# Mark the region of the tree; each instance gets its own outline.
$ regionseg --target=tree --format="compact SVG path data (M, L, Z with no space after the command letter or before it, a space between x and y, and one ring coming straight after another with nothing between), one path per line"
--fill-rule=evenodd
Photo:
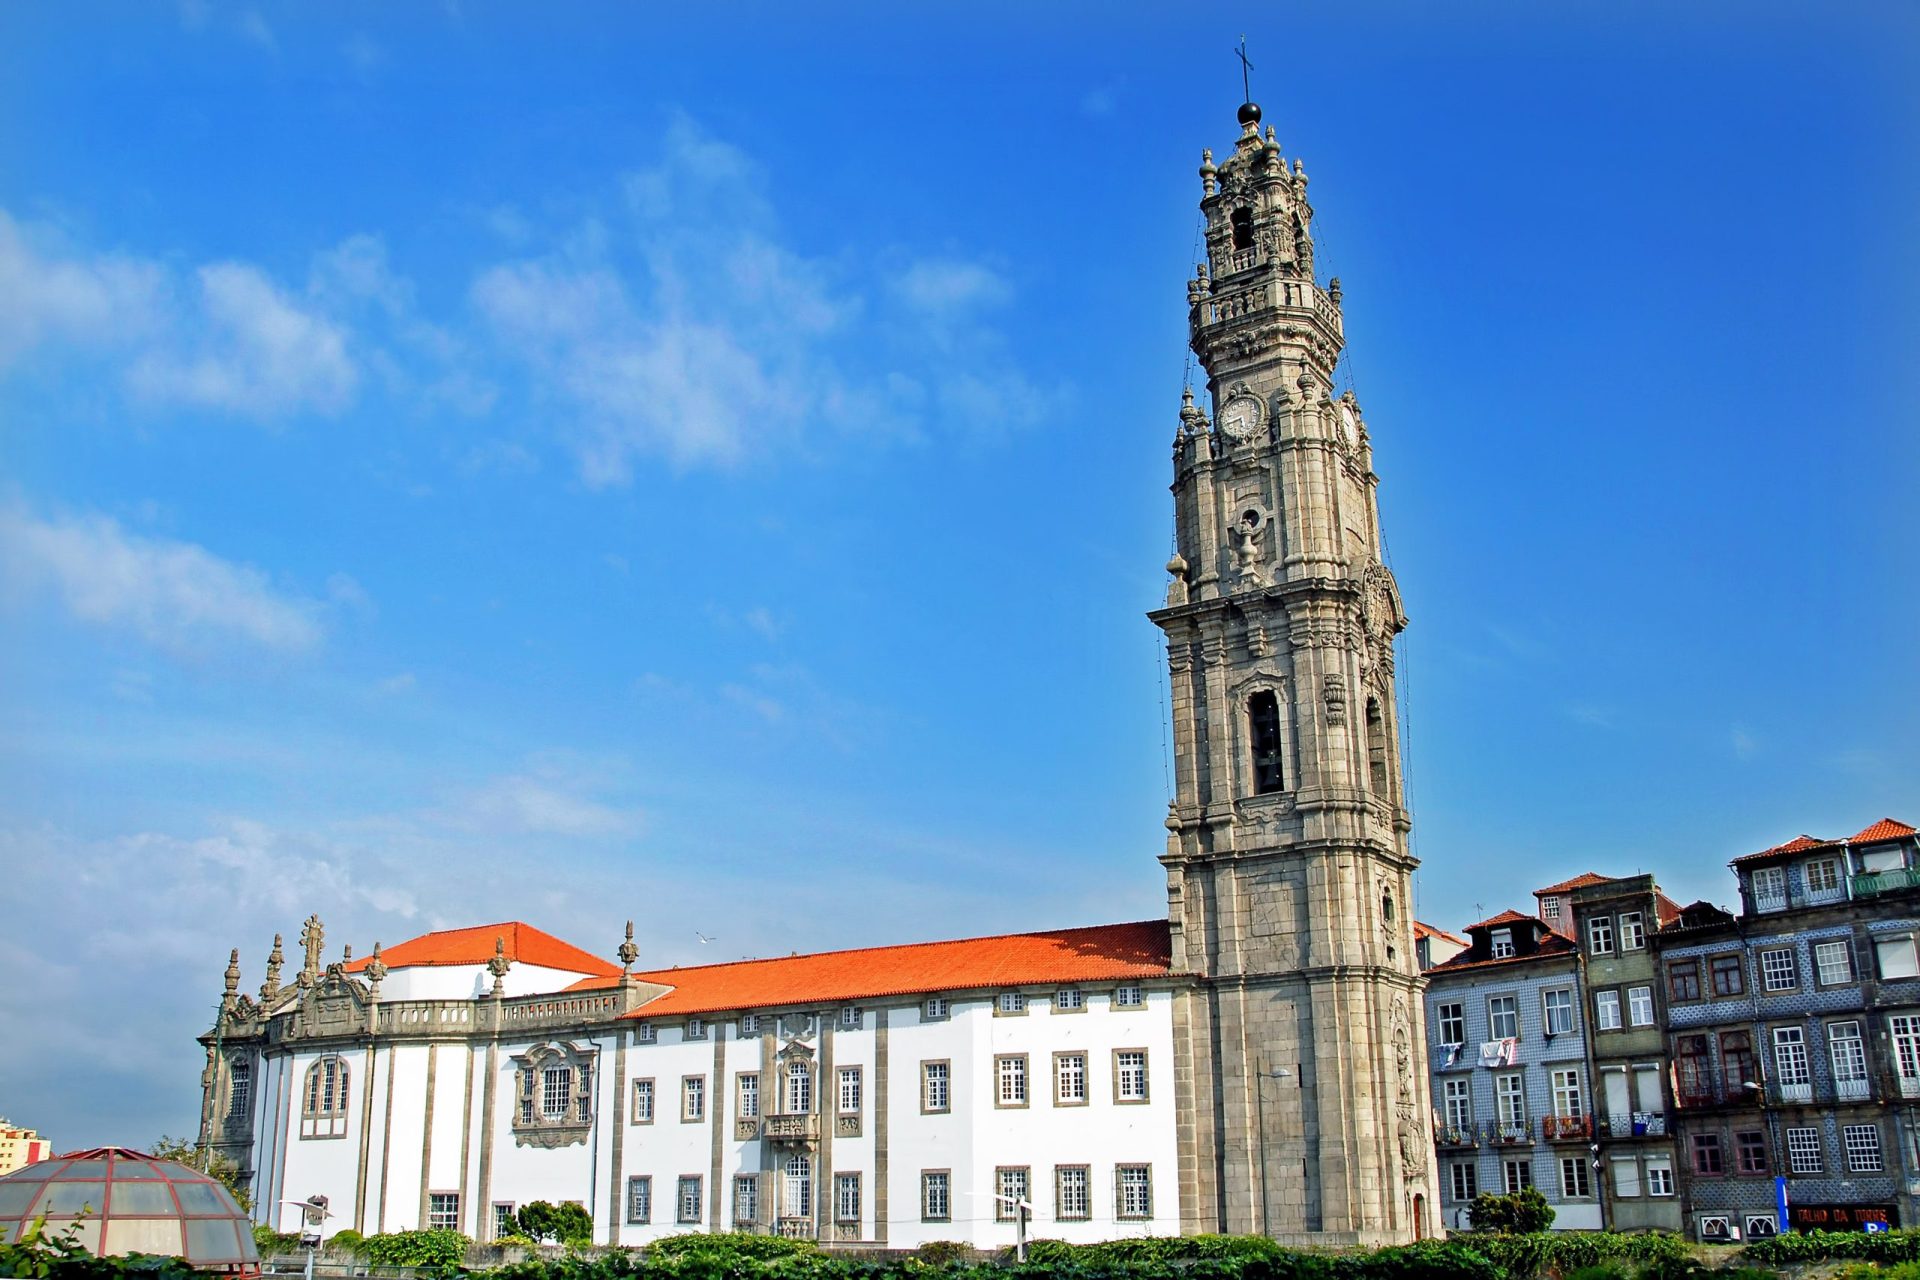
M227 1189L244 1212L250 1212L253 1206L252 1198L245 1185L240 1167L234 1160L199 1144L163 1135L147 1148L147 1153L159 1159L174 1161L207 1173Z
M1539 1189L1530 1187L1514 1194L1500 1195L1488 1192L1476 1196L1471 1205L1471 1222L1473 1230L1507 1234L1523 1234L1548 1230L1556 1213Z
M535 1201L521 1207L515 1215L521 1234L540 1242L558 1242L572 1247L591 1244L593 1227L591 1217L581 1205L568 1201L557 1206L545 1201Z

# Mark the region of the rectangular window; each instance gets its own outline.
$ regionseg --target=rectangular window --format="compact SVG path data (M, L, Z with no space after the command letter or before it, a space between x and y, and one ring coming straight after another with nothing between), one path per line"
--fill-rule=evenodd
M1451 1078L1443 1081L1444 1111L1448 1128L1465 1135L1472 1127L1473 1120L1469 1078Z
M1668 967L1670 997L1676 1001L1693 1001L1700 998L1700 975L1698 960L1689 959L1671 962Z
M1757 869L1751 874L1750 883L1755 908L1760 911L1774 911L1786 909L1787 901L1784 869L1776 866Z
M1809 902L1817 904L1839 900L1845 897L1838 860L1829 858L1812 861L1805 865L1805 875Z
M743 1120L757 1119L760 1114L760 1075L748 1072L737 1077L738 1117Z
M1148 1099L1147 1055L1145 1049L1123 1049L1114 1052L1114 1100L1119 1103L1145 1103Z
M951 1220L950 1173L945 1170L928 1170L921 1173L921 1204L923 1221L944 1222Z
M1464 1204L1470 1202L1478 1195L1477 1172L1475 1164L1470 1161L1460 1161L1450 1164L1450 1185L1451 1197L1455 1203Z
M1625 1199L1638 1198L1641 1194L1641 1179L1639 1161L1632 1156L1622 1157L1613 1157L1610 1162L1613 1194L1616 1198Z
M1557 925L1560 919L1562 911L1562 900L1557 897L1550 897L1542 900L1542 918L1551 925Z
M1579 1072L1577 1068L1555 1069L1551 1074L1554 1114L1563 1117L1578 1117L1584 1114Z
M569 1067L546 1067L542 1072L542 1115L551 1121L566 1118L571 1100L573 1072Z
M684 1224L698 1224L701 1220L702 1194L702 1179L698 1174L679 1177L676 1196L677 1222Z
M1595 993L1595 1027L1600 1030L1620 1029L1622 1025L1619 993L1615 991L1601 991Z
M1693 1171L1698 1174L1709 1175L1718 1175L1724 1172L1723 1155L1719 1133L1696 1133L1691 1136Z
M742 1015L739 1025L739 1031L742 1038L759 1034L760 1015L753 1014Z
M839 1068L837 1072L837 1094L838 1112L843 1115L858 1114L862 1107L863 1081L863 1069L857 1066Z
M1754 1175L1765 1175L1768 1171L1768 1162L1765 1133L1758 1130L1738 1131L1734 1136L1735 1140L1738 1171L1743 1174Z
M1837 1021L1828 1025L1827 1032L1836 1098L1843 1101L1865 1100L1870 1094L1864 1043L1859 1021Z
M460 1228L460 1196L456 1193L436 1192L429 1195L428 1229L456 1231Z
M1816 1174L1822 1172L1823 1166L1818 1129L1809 1127L1786 1128L1785 1134L1788 1156L1789 1171L1794 1174Z
M1760 1073L1753 1049L1751 1033L1746 1031L1726 1031L1720 1035L1720 1058L1726 1091L1730 1098L1758 1087Z
M995 1216L998 1221L1016 1221L1019 1216L1018 1202L1030 1202L1030 1170L1026 1167L1001 1167L996 1169L996 1189Z
M1117 1187L1117 1217L1124 1219L1143 1219L1151 1216L1151 1167L1144 1165L1121 1165L1116 1167Z
M1025 994L1018 992L1003 992L998 998L996 1005L996 1013L1003 1015L1019 1015L1025 1013L1027 1003Z
M758 1223L758 1200L759 1180L756 1175L737 1175L734 1180L734 1220L736 1229L750 1229Z
M813 1163L809 1156L796 1154L788 1157L781 1173L781 1183L784 1193L782 1207L784 1216L791 1219L811 1218L813 1211Z
M1590 919L1588 925L1588 944L1589 954L1597 956L1614 954L1613 920L1609 917L1601 916Z
M684 1032L684 1040L696 1040L706 1038L707 1031L705 1021L697 1017L689 1017L686 1022Z
M682 1110L681 1116L682 1122L698 1122L704 1120L705 1102L705 1076L688 1076L683 1078Z
M519 1233L515 1204L511 1202L495 1202L492 1206L493 1214L491 1239L497 1241L508 1235Z
M1916 959L1913 948L1913 934L1903 933L1897 938L1874 938L1873 948L1880 961L1880 977L1885 978L1907 978L1920 977L1920 959Z
M1492 931L1490 937L1490 951L1493 959L1511 958L1515 953L1515 946L1511 929L1503 928Z
M1851 947L1847 939L1814 943L1813 949L1817 982L1824 987L1852 983L1855 978Z
M1776 1081L1780 1084L1782 1097L1805 1101L1811 1097L1811 1078L1804 1032L1798 1025L1773 1028L1773 1043Z
M1884 1167L1880 1131L1877 1125L1871 1124L1842 1126L1842 1135L1847 1167L1850 1172L1881 1172Z
M923 1061L922 1066L922 1111L929 1113L943 1113L950 1111L950 1064L946 1061Z
M632 1082L632 1093L631 1124L651 1124L655 1119L655 1081L650 1079L637 1079Z
M923 1021L936 1021L945 1019L950 1016L950 1003L945 997L929 997L924 1004L922 1014Z
M1144 995L1143 988L1137 985L1126 985L1116 989L1113 999L1113 1005L1118 1008L1138 1008L1144 1004Z
M863 1015L861 1010L857 1008L843 1008L840 1012L839 1029L843 1031L860 1030L863 1025Z
M1551 1036L1571 1032L1573 1025L1573 997L1570 989L1555 989L1543 992L1543 1016L1545 1032Z
M1584 1154L1578 1156L1562 1157L1560 1161L1561 1190L1563 1199L1588 1199L1591 1193L1589 1179L1587 1158Z
M1769 993L1788 991L1797 987L1797 977L1792 948L1776 948L1760 951L1759 956L1764 990Z
M1518 1034L1517 1007L1516 997L1509 995L1489 997L1488 1004L1490 1039L1515 1038Z
M1466 1040L1464 1021L1464 1006L1459 1001L1436 1004L1435 1011L1438 1031L1439 1043L1447 1045L1463 1045Z
M1645 935L1644 918L1642 912L1627 912L1619 917L1620 947L1623 952L1640 950L1645 948Z
M1516 1194L1529 1188L1533 1185L1531 1160L1523 1159L1510 1159L1502 1161L1503 1183L1506 1195Z
M1709 963L1714 994L1718 996L1736 996L1744 993L1744 971L1741 957L1737 954L1712 957Z
M1895 1015L1888 1020L1897 1074L1903 1082L1912 1081L1914 1086L1902 1085L1902 1097L1920 1096L1920 1018L1912 1015Z
M1084 993L1077 989L1061 989L1054 992L1053 1007L1056 1012L1081 1012L1085 1007Z
M1056 1219L1062 1221L1077 1221L1091 1219L1090 1170L1087 1165L1055 1166Z
M1664 1155L1648 1157L1646 1165L1646 1182L1648 1194L1652 1196L1670 1197L1675 1194L1675 1185L1670 1157Z
M657 1029L653 1024L643 1022L638 1026L637 1033L638 1042L644 1044L652 1044L657 1042Z
M1633 1027L1645 1027L1654 1025L1654 1006L1651 986L1635 986L1627 989L1629 1025Z
M651 1220L651 1176L632 1176L627 1179L626 1222L630 1224L648 1224Z
M1500 1125L1507 1130L1524 1130L1528 1123L1523 1074L1517 1072L1495 1076L1496 1098L1496 1112Z
M1086 1054L1076 1053L1057 1053L1054 1058L1055 1079L1054 1100L1056 1105L1080 1105L1087 1102L1087 1085Z
M841 1223L858 1223L861 1218L862 1178L859 1173L835 1173L835 1221Z
M1028 1104L1027 1071L1028 1061L1026 1055L999 1055L995 1057L996 1107L1024 1107Z

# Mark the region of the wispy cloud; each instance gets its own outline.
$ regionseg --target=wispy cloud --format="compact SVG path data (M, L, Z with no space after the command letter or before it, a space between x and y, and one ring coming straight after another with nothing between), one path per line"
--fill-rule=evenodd
M1729 731L1729 738L1731 749L1736 759L1743 761L1752 759L1760 750L1759 739L1743 724L1734 724Z
M156 264L114 254L88 256L68 251L49 230L24 228L0 209L0 296L6 300L0 311L0 371L45 342L68 342L90 347L111 346L152 334L159 328L160 310L166 287L166 272Z
M321 604L276 590L262 570L225 560L197 544L135 534L99 513L42 518L15 504L0 508L0 571L18 596L42 588L51 591L72 617L87 623L133 632L156 646L177 653L198 652L213 644L235 640L270 650L296 652L314 647L322 639Z
M644 827L644 815L638 808L607 803L593 793L583 781L551 770L540 773L520 773L496 777L460 795L451 805L437 812L440 819L457 829L587 839L636 836Z

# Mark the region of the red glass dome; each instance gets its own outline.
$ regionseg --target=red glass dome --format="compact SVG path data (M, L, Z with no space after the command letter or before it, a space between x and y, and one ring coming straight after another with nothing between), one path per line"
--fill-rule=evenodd
M122 1148L110 1147L65 1153L24 1167L0 1179L0 1241L13 1242L42 1215L49 1236L71 1232L79 1245L97 1255L147 1254L182 1258L198 1270L256 1275L261 1267L250 1220L222 1185L206 1174L182 1164Z

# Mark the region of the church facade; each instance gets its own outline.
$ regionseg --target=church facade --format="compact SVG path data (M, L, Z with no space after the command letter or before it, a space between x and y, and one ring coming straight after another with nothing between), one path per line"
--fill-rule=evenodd
M1419 973L1395 711L1393 643L1406 618L1382 554L1369 433L1352 394L1333 394L1343 336L1339 282L1316 283L1306 176L1246 103L1232 154L1200 166L1207 257L1187 285L1192 348L1207 376L1208 413L1188 391L1172 445L1176 538L1165 605L1151 616L1167 637L1176 775L1163 856L1169 907L1165 920L640 972L630 924L615 965L521 923L455 930L327 963L318 919L303 929L301 966L288 985L278 938L260 991L242 996L236 951L203 1078L203 1135L246 1169L264 1222L279 1201L328 1196L332 1231L448 1226L485 1241L506 1233L515 1207L536 1200L580 1202L604 1243L634 1244L678 1231L750 1230L903 1249L938 1239L1010 1245L1019 1230L1068 1241L1228 1230L1317 1245L1400 1243L1437 1230Z

